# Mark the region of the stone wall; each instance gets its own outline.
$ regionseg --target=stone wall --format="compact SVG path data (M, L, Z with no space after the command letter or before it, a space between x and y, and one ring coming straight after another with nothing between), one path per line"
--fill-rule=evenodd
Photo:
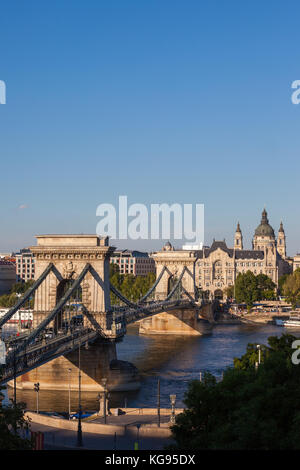
M112 391L122 391L135 390L139 388L140 382L137 369L131 364L127 362L117 360L115 343L98 340L86 349L83 345L80 352L81 372L81 387L82 391L102 391L103 387L101 381L104 377L108 379L107 388ZM68 390L70 380L70 389L77 391L79 374L78 365L78 359L79 355L77 350L53 360L17 378L17 388L22 389L33 389L36 382L40 382L40 388L44 390ZM12 386L12 382L8 383Z

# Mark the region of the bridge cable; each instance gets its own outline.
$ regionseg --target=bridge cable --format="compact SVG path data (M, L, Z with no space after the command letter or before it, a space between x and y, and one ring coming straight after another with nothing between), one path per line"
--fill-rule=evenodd
M0 328L12 317L15 312L19 310L19 309L40 285L48 275L53 270L54 264L50 263L45 270L29 289L26 291L22 298L20 298L16 304L0 319Z
M152 293L159 283L163 275L167 269L165 265L157 278L155 282L150 288L144 296L140 299L138 303L141 303L145 301L148 296Z
M176 290L179 286L182 280L184 274L187 268L185 267L187 266L185 266L182 271L180 276L177 282L174 286L173 288L166 298L165 301L170 299L172 297Z
M129 300L119 291L110 283L110 290L121 300L126 304L131 307L137 308L138 306L137 304L132 302Z
M72 294L79 286L83 279L90 269L91 265L87 263L84 268L76 279L72 284L65 294L60 300L53 310L50 313L39 325L22 343L16 350L16 354L23 350L26 346L34 340L43 329L51 322L66 303Z

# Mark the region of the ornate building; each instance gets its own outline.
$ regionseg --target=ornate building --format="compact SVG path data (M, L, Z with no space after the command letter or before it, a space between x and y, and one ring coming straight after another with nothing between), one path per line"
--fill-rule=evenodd
M225 288L234 284L236 278L239 273L244 273L250 270L256 275L261 273L269 276L277 286L279 278L283 274L292 272L291 264L286 256L286 239L282 222L279 229L277 240L273 229L269 223L266 210L263 210L261 222L255 231L252 244L252 250L244 250L243 245L243 237L239 222L238 223L234 239L234 247L229 249L224 241L213 241L212 247L206 247L198 252L198 258L195 264L195 273L196 285L204 291L208 291L211 297L223 298Z

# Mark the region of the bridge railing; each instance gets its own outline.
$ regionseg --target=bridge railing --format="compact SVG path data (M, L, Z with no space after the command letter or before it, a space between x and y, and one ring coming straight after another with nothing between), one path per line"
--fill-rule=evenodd
M88 341L92 341L96 339L97 333L93 330L89 328L85 328L68 335L61 336L47 342L41 341L26 348L21 352L17 353L16 350L8 354L6 358L6 364L0 367L0 383L4 383L16 376L24 374L28 370L51 360L59 355L64 354L69 351L78 348L80 344L82 344Z

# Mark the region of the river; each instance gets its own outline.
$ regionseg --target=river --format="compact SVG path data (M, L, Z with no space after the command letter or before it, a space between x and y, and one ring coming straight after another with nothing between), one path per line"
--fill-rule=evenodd
M139 335L137 328L133 325L129 329L122 342L117 344L117 358L132 362L138 369L141 375L141 387L139 391L122 393L112 393L110 400L111 406L146 407L155 407L157 403L157 383L160 378L161 407L170 407L170 394L176 393L176 406L181 407L190 380L194 379L199 380L200 372L209 371L217 377L221 377L222 371L233 365L233 358L243 355L248 343L266 344L269 336L278 336L287 330L271 325L218 325L213 328L211 334L197 337L183 337L170 335L150 336ZM39 394L39 409L45 411L55 411L60 412L68 410L68 392L45 391L41 390ZM82 404L83 410L96 411L98 406L96 392L83 392L82 397ZM25 391L17 390L17 399L26 403L28 409L34 410L36 405L36 393L32 391ZM71 392L71 409L75 411L77 407L78 396L76 392ZM299 330L288 331L296 336L300 336ZM12 397L12 391L8 386L8 396Z

